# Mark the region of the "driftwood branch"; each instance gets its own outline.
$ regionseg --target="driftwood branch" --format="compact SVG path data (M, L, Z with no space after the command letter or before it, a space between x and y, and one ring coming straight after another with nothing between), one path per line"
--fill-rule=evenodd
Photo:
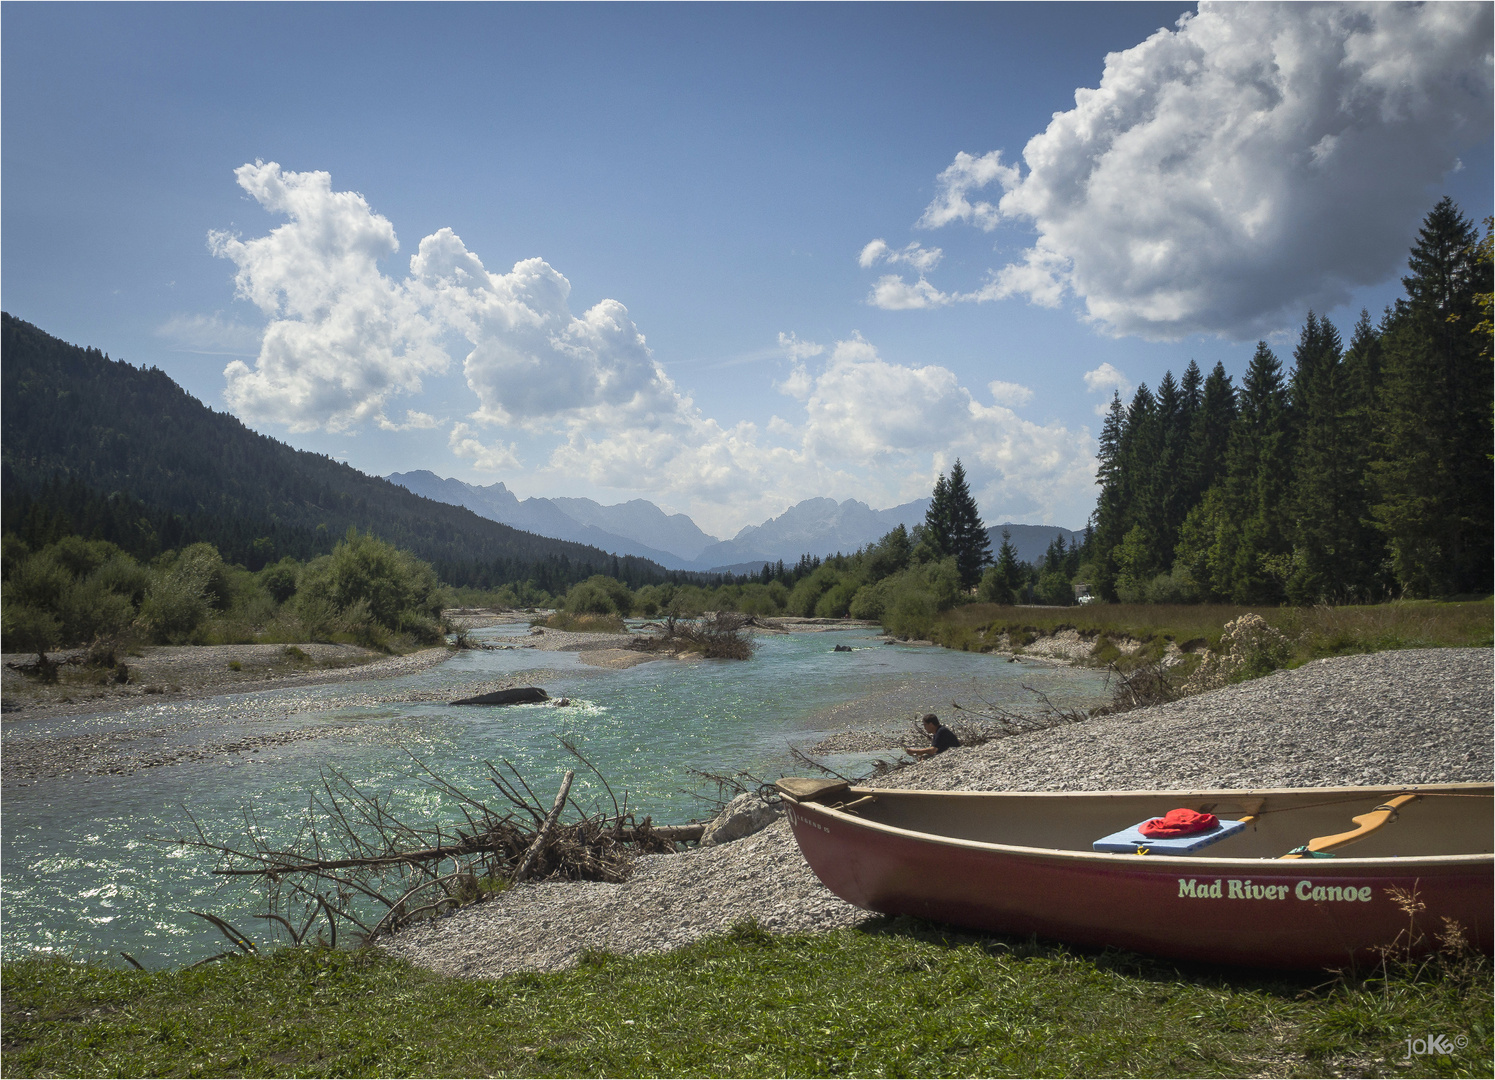
M573 797L576 769L567 771L550 806L542 804L523 775L510 762L486 763L487 779L500 797L487 802L454 786L411 754L413 763L454 808L450 820L434 823L419 817L408 820L389 796L363 790L336 769L324 770L320 787L310 796L304 819L294 837L271 836L246 809L244 838L226 844L210 837L194 817L186 834L159 841L211 851L221 860L211 873L233 880L253 881L265 898L259 916L297 943L319 937L336 944L341 922L368 941L452 908L483 900L513 882L544 879L623 881L636 854L675 852L677 844L700 840L705 825L655 825L647 816L637 821L600 776L603 809L584 809ZM247 937L214 916L202 912L242 952L254 947ZM598 772L574 747L562 742L584 767Z
M574 770L568 770L564 775L560 789L549 813L531 845L525 853L512 879L515 884L523 881L532 869L539 854L551 835L568 797L575 774Z

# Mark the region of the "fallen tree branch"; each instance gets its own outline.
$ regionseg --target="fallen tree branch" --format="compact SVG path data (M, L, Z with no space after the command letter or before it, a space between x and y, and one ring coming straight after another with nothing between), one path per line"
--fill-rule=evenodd
M568 770L564 775L562 783L553 805L541 828L525 854L511 881L516 884L523 881L532 869L540 851L549 839L568 797L575 774L574 770Z

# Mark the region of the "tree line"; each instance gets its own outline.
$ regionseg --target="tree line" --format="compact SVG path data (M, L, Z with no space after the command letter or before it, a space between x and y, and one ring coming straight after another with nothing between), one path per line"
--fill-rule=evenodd
M1258 344L1239 388L1218 362L1207 377L1193 361L1178 380L1168 371L1155 391L1140 385L1127 405L1115 394L1100 437L1097 484L1101 485L1083 571L1099 597L1132 602L1339 603L1490 593L1492 566L1492 487L1491 244L1447 197L1425 217L1411 252L1403 295L1375 322L1363 311L1346 344L1333 324L1309 311L1293 351L1291 371L1264 341Z

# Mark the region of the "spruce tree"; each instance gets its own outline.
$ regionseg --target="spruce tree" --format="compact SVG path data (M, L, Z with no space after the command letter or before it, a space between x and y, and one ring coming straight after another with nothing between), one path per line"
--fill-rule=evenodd
M1006 605L1014 603L1019 589L1024 583L1025 575L1012 542L1009 530L1003 529L1002 542L994 564L987 570L981 580L979 596L984 601Z
M1280 363L1265 342L1259 342L1238 397L1238 413L1229 444L1223 491L1223 518L1216 533L1220 549L1211 560L1219 577L1211 583L1214 591L1236 603L1280 602L1289 567L1290 547L1286 529L1287 489L1291 462L1286 393Z
M1113 392L1113 399L1104 421L1099 439L1098 462L1096 482L1100 489L1089 532L1092 558L1096 569L1096 580L1090 583L1095 594L1104 599L1114 599L1114 573L1108 553L1120 543L1125 531L1122 526L1124 501L1121 449L1125 428L1125 413L1118 392Z
M1159 461L1162 454L1163 428L1156 399L1144 382L1139 386L1127 411L1120 451L1123 506L1120 525L1121 542L1129 542L1129 572L1134 578L1150 577L1161 568L1159 556L1162 515L1162 493L1159 472ZM1111 563L1119 569L1116 559L1120 544L1112 548ZM1140 535L1133 531L1141 527Z
M922 540L936 557L943 557L951 553L949 544L952 521L951 505L948 481L942 472L937 479L933 490L930 504L926 511Z
M1405 300L1399 301L1382 334L1383 374L1379 397L1384 424L1373 473L1376 498L1372 514L1386 537L1399 589L1416 597L1491 590L1492 530L1490 443L1492 384L1487 335L1477 332L1482 310L1476 296L1491 290L1489 262L1479 260L1476 229L1446 197L1427 215L1410 255Z
M1365 464L1356 453L1351 425L1348 378L1343 363L1341 341L1334 326L1309 311L1295 353L1296 365L1291 384L1292 414L1297 429L1291 502L1292 534L1295 556L1293 573L1287 584L1288 598L1295 603L1341 602L1357 594L1361 579L1360 523L1366 508L1357 496Z
M947 553L955 556L962 586L966 588L975 587L981 578L983 567L991 561L990 540L983 526L975 500L970 491L962 464L958 458L952 467L946 489L949 507Z

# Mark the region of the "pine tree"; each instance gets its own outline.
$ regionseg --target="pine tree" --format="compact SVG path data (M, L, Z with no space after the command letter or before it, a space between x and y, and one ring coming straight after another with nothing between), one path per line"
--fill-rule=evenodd
M1127 411L1120 449L1123 506L1119 526L1122 543L1130 542L1127 573L1134 581L1148 579L1161 568L1162 490L1159 475L1159 463L1163 447L1163 429L1157 401L1145 383L1139 386ZM1114 562L1117 548L1113 546L1111 560L1119 573L1121 567Z
M1290 392L1296 437L1291 507L1294 568L1286 587L1289 600L1298 604L1341 601L1353 595L1359 578L1358 523L1365 509L1355 497L1365 465L1354 453L1341 342L1336 328L1310 311L1300 334Z
M1097 482L1100 490L1089 533L1097 579L1090 583L1095 595L1105 599L1114 599L1114 571L1108 553L1120 543L1124 533L1122 526L1124 503L1121 445L1125 429L1125 413L1118 392L1113 392L1113 399L1104 421L1099 439Z
M1012 542L1009 530L1003 529L1002 542L995 562L985 573L981 580L979 596L983 601L1007 605L1014 603L1018 591L1025 581L1025 575Z
M991 561L989 538L983 526L975 500L970 491L962 464L958 458L952 467L946 489L949 506L947 553L954 555L963 588L973 588L980 580L983 567Z
M1259 342L1238 397L1238 412L1229 443L1222 495L1222 519L1217 530L1218 548L1210 560L1216 577L1211 583L1213 590L1237 603L1279 602L1283 595L1283 583L1289 574L1290 546L1286 530L1287 488L1291 461L1286 394L1279 361L1264 342Z
M950 535L953 523L949 486L946 476L941 472L934 486L930 504L926 511L922 541L929 546L936 557L942 557L950 553Z
M1398 586L1412 596L1490 591L1492 548L1491 469L1490 465L1492 380L1485 336L1476 332L1482 310L1476 295L1490 290L1489 263L1478 260L1477 231L1446 197L1427 215L1409 259L1410 276L1402 278L1408 297L1398 303L1382 334L1384 369L1379 398L1384 422L1378 457L1372 468L1377 499L1372 513L1387 539Z

